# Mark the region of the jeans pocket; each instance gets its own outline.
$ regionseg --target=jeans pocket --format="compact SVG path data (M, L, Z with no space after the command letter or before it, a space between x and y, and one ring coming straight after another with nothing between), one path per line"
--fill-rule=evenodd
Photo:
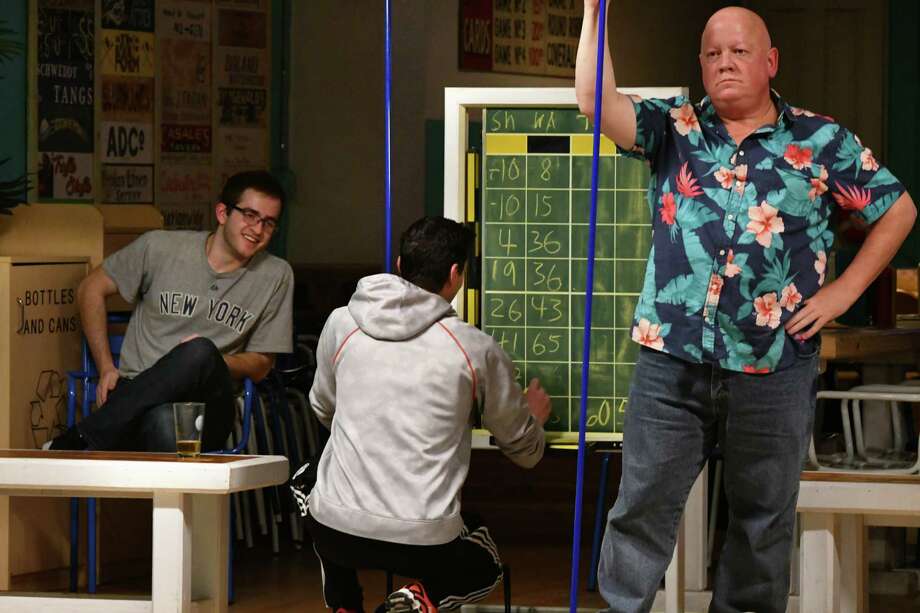
M819 333L806 340L800 341L790 337L792 341L794 351L797 359L803 361L811 360L819 355L821 346L821 342L820 333Z

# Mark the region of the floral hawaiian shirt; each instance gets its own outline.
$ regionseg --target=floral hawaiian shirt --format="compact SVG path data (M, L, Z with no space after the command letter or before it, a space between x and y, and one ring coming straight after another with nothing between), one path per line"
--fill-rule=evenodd
M624 154L646 160L652 168L648 199L653 215L653 239L643 288L635 313L631 338L639 343L695 363L712 363L729 370L755 373L770 372L793 365L797 355L814 351L818 335L803 344L788 337L783 326L805 300L817 292L826 279L827 253L835 238L829 223L833 205L852 211L869 224L877 220L905 190L900 183L853 134L830 118L788 105L773 91L779 116L775 124L761 127L739 144L731 138L707 96L696 106L683 98L634 100L637 122L636 146Z

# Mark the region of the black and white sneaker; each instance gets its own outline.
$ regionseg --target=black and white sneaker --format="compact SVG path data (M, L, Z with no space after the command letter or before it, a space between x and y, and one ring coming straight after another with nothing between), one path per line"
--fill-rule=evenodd
M74 450L79 451L86 450L88 446L86 441L76 426L72 426L62 434L55 438L45 442L42 446L42 450Z
M296 471L289 482L289 486L294 500L302 517L306 517L308 512L308 498L317 481L317 461L315 457L308 461Z

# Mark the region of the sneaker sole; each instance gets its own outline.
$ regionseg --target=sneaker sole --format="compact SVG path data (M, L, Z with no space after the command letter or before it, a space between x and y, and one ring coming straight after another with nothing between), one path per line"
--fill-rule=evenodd
M401 595L399 598L395 598L391 597L386 600L386 609L387 613L415 613L416 609L413 608L416 603L414 599L410 599Z
M397 592L390 595L385 602L387 613L417 613L423 610L420 603L411 595Z

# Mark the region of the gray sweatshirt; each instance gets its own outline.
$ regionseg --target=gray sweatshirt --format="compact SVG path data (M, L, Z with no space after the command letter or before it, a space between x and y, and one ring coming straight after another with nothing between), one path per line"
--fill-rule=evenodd
M381 273L361 279L347 307L338 308L329 316L319 340L316 377L309 396L318 419L332 432L318 465L318 478L308 502L311 515L322 524L348 534L403 544L432 545L449 542L461 533L460 491L468 472L473 417L478 407L482 412L483 425L491 431L499 448L514 462L529 469L539 461L545 448L543 427L530 414L520 386L514 381L512 361L490 336L461 320L447 301L396 276Z

